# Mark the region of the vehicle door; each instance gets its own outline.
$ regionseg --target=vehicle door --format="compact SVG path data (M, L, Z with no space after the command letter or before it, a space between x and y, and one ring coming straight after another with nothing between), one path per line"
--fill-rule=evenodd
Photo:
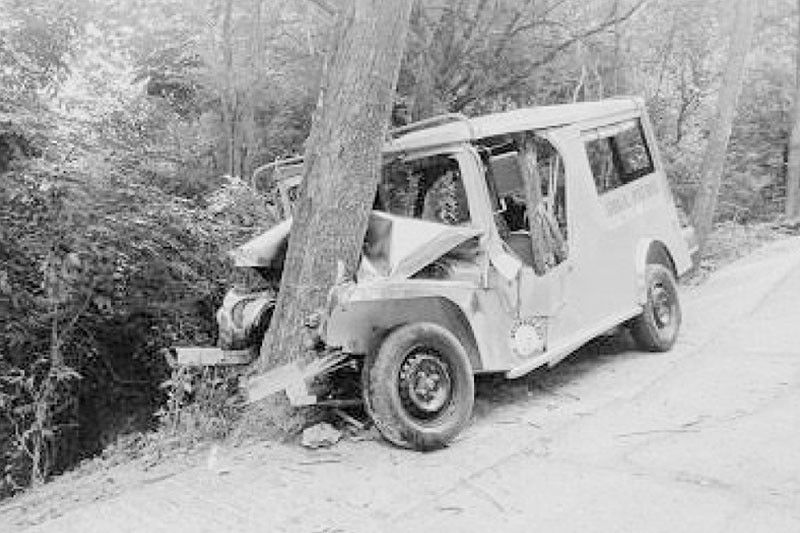
M537 132L522 132L499 139L486 140L482 153L492 194L496 198L495 221L500 245L491 252L491 262L498 278L493 285L505 294L508 312L515 318L510 334L510 345L516 356L523 359L535 357L563 340L563 332L569 330L563 324L569 312L568 302L569 280L572 268L572 214L571 185L566 178L564 158L547 136Z
M609 224L608 211L617 191L604 195L596 184L598 170L592 163L593 138L608 139L615 131L602 131L597 128L591 131L582 131L573 125L548 132L547 137L558 149L565 161L566 179L570 191L569 198L570 238L569 275L564 294L564 312L554 324L554 335L579 342L595 336L638 313L634 295L635 278L633 255L633 235ZM607 164L619 164L615 159Z
M606 222L595 188L584 139L577 127L569 126L551 130L525 134L534 139L532 150L518 134L505 149L493 147L487 159L492 180L496 184L501 216L497 223L504 253L494 253L492 263L507 279L514 278L510 285L519 292L511 297L517 328L527 328L528 343L519 343L518 355L529 358L548 350L563 354L629 317L635 312L630 292L633 276L620 270L624 258L614 241L609 239ZM518 184L525 188L525 176L521 169L526 166L535 177L533 190L521 195ZM510 257L519 260L516 265Z

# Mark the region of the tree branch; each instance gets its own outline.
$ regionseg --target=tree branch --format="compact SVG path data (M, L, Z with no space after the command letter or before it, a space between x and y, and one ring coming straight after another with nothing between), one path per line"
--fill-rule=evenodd
M577 35L573 35L549 50L538 60L532 63L526 68L509 77L503 82L472 94L468 93L462 97L457 98L453 105L453 111L458 111L477 100L498 94L510 88L528 78L538 69L554 60L559 54L576 43L598 34L617 24L627 21L645 5L651 0L640 0L620 16L610 16L597 25Z
M339 10L336 6L332 5L328 0L307 0L314 4L323 11L329 15L334 16L338 14Z
M78 310L67 325L60 334L56 343L55 350L60 350L66 339L74 328L77 322L89 306L91 299L94 294L94 282L89 288L87 296L82 306Z

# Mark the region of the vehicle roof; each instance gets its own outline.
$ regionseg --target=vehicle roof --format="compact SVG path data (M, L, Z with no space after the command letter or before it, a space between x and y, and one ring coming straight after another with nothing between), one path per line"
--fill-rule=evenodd
M384 152L404 152L423 148L470 141L520 131L545 129L573 124L583 121L589 121L637 110L644 106L641 98L627 97L596 101L525 108L471 118L451 118L449 122L409 132L389 141L384 147Z

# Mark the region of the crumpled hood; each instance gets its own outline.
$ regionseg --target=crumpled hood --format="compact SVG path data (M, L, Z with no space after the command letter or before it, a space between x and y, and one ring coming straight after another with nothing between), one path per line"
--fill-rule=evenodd
M453 226L394 215L374 210L370 216L359 276L365 275L392 278L407 278L468 240L481 234L481 230L463 226ZM236 267L255 267L278 268L284 259L292 222L291 217L228 253Z
M235 267L252 267L279 268L283 262L290 232L292 219L288 218L265 232L242 245L232 250L228 254L232 259Z

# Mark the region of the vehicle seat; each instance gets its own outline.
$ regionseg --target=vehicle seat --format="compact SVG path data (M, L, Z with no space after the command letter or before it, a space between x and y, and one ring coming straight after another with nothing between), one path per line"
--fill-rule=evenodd
M533 257L532 244L530 232L524 230L510 231L510 233L506 241L509 246L519 258L521 260L528 266L533 266Z

